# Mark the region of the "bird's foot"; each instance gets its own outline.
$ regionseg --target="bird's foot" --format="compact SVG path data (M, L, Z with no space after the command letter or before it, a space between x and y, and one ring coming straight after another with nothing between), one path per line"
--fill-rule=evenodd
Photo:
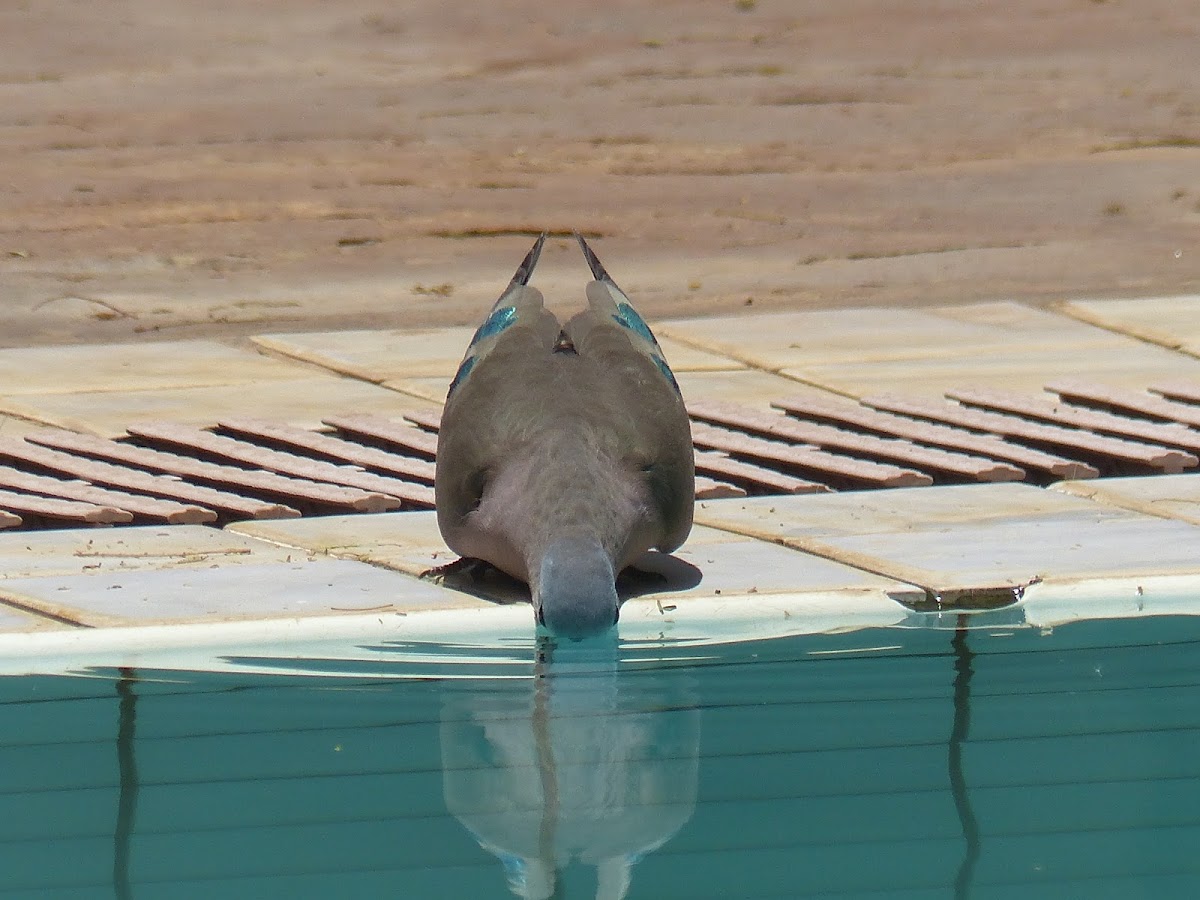
M448 576L455 578L461 577L473 581L480 580L494 570L492 564L484 560L471 557L462 557L444 565L428 569L420 573L420 578L442 583Z
M529 602L529 590L525 583L510 576L486 560L470 557L462 557L442 566L435 567L422 572L419 577L473 595L490 602L502 604Z

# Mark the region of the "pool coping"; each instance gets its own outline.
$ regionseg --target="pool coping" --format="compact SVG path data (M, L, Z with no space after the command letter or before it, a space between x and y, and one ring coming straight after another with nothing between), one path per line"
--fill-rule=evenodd
M826 581L798 575L794 584L758 592L752 573L732 591L661 591L625 601L620 630L622 640L696 643L747 640L878 626L947 627L947 622L987 628L989 622L1042 628L1083 618L1117 618L1135 615L1200 615L1200 514L1200 475L1152 477L1156 479L1183 478L1180 498L1147 491L1125 479L1099 479L1012 491L999 488L999 496L1069 497L1097 515L1096 533L1124 525L1164 539L1144 563L1109 572L1084 566L1060 578L1029 569L980 578L966 587L1013 590L1017 602L992 611L928 607L917 613L896 598L937 600L940 586L962 587L885 556L890 533L846 532L836 520L825 532L785 534L710 514L728 500L698 504L696 521L759 546L769 544L827 567ZM412 576L446 552L437 536L424 535L397 560L383 557L369 542L354 552L331 546L294 547L266 521L241 524L269 563L283 565L278 554L294 549L308 560L341 561L343 572L373 572L377 593L394 587L412 603L382 604L378 611L289 615L284 607L262 616L203 611L168 622L141 621L97 612L83 613L45 592L88 583L84 570L94 569L64 550L60 567L28 597L16 589L38 577L0 577L0 671L59 660L107 659L133 665L148 655L235 646L293 648L324 640L479 640L529 637L534 631L528 604L496 605L496 597L463 594L419 582ZM187 403L189 385L229 393L248 379L276 385L296 379L380 391L404 403L428 402L429 384L441 379L422 369L388 374L304 349L325 339L316 335L263 335L254 352L214 350L234 367L217 373L206 371L207 342L191 342L177 374L125 374L115 356L122 348L97 345L81 350L107 365L114 383L92 397L107 399L154 392ZM1062 324L1062 335L1044 337L1049 347L1086 327L1102 347L1152 348L1199 372L1195 340L1166 345L1145 323L1154 321L1154 302L1165 303L1180 322L1180 308L1200 307L1200 296L1141 301L1074 301L1038 311L1018 304L975 304L937 309L954 326L992 341L999 333L977 331L1007 316L1028 332L1041 322ZM660 334L686 358L682 371L712 385L728 374L768 376L802 388L821 367L798 370L799 349L772 349L774 321L804 313L739 316L740 334L757 335L744 352L711 320L675 320L660 324ZM843 342L826 351L822 365L843 375L853 369L852 340L873 340L863 310L821 311L819 321ZM962 499L989 488L966 485L816 495L807 510L900 497L904 491L940 491ZM936 509L924 520L917 514L891 531L899 545L924 528L932 542L960 527ZM75 389L66 384L41 395L17 392L9 405L22 410L27 399L66 397ZM21 557L21 532L0 532L0 552ZM917 351L901 347L863 365L900 362ZM1197 541L1194 568L1187 553L1168 554L1174 540ZM702 547L685 544L680 553L704 570ZM828 565L846 570L844 584L830 585ZM146 570L168 572L180 559L166 557ZM1034 542L1050 532L1022 539L1004 531L1005 540ZM458 328L437 346L461 343ZM217 532L233 540L236 524ZM219 569L231 562L216 556L211 566ZM1010 524L1023 523L1019 509Z
M126 669L169 679L171 673L218 672L313 675L303 661L362 663L363 667L319 673L331 678L405 677L397 665L372 668L396 661L395 650L410 647L442 647L447 653L510 650L513 660L530 658L537 638L528 606L511 605L469 610L425 610L412 613L381 613L79 629L0 634L0 675L54 674L105 677ZM870 603L849 615L839 593L778 595L736 600L697 599L667 612L654 600L636 599L625 602L618 634L620 643L643 656L731 644L812 635L895 629L980 630L1002 634L1024 629L1045 632L1077 622L1170 616L1200 616L1200 576L1150 577L1134 579L1092 579L1065 584L1032 586L1020 601L999 609L969 612L958 610L915 612L898 604Z

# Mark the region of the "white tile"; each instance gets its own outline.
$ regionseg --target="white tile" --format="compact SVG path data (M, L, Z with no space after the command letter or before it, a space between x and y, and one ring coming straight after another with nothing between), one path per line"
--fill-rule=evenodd
M1025 622L1045 628L1083 620L1135 618L1149 616L1200 615L1200 575L1147 575L1130 578L1083 579L1064 583L1050 582L1032 586L1026 592L1023 604Z
M511 646L527 640L532 659L532 635L527 610L492 606L483 609L451 608L417 612L387 611L352 614L225 621L213 620L183 624L124 624L120 627L70 627L19 633L0 633L0 675L45 674L82 674L131 666L144 671L221 672L312 675L315 667L321 675L363 679L405 676L402 646L470 641L482 645L502 641ZM334 666L320 665L331 660L341 663Z
M431 664L444 663L448 670L462 675L464 663L494 662L499 658L510 663L504 675L527 678L536 646L534 629L528 606L487 606L476 608L446 608L411 612L379 611L366 613L175 624L141 624L118 627L44 629L30 632L0 633L0 674L73 673L128 667L167 672L226 671L244 673L344 676L357 680L429 674ZM629 600L623 608L619 639L642 660L687 658L688 648L735 642L900 625L913 615L877 591L843 592L788 594L733 598L698 598L666 608L646 599ZM490 677L495 668L475 667Z
M644 642L652 646L655 640L666 642L665 650L670 655L672 647L761 640L805 634L840 632L900 625L913 615L908 609L877 589L854 590L839 589L828 591L811 591L727 597L710 595L685 598L678 602L668 602L657 597L640 597L628 600L623 604L619 629L622 640Z

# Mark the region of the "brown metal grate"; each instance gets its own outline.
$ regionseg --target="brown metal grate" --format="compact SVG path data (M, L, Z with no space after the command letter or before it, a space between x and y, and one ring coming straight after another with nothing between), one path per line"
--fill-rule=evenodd
M951 390L944 401L886 396L868 397L859 402L814 394L777 400L773 411L702 401L691 404L699 499L976 482L1025 481L1042 484L1069 478L1184 472L1197 466L1200 449L1200 385L1170 383L1139 391L1066 381L1050 383L1045 399L991 390ZM176 424L131 425L125 439L111 440L48 428L22 439L0 438L0 528L137 523L223 523L242 519L432 508L438 414L411 414L404 422L366 415L330 416L321 432L253 419L229 419L207 430Z

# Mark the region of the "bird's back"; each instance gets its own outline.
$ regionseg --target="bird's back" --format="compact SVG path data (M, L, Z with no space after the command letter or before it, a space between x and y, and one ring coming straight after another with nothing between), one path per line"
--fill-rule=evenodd
M520 578L530 574L517 569L529 550L571 530L591 529L600 535L618 568L649 546L670 551L682 543L691 527L693 499L693 458L688 421L678 386L648 328L581 240L597 279L587 286L588 306L563 324L543 307L540 293L517 280L532 267L525 264L473 340L447 399L440 432L436 486L439 524L448 545L463 555L481 556Z

